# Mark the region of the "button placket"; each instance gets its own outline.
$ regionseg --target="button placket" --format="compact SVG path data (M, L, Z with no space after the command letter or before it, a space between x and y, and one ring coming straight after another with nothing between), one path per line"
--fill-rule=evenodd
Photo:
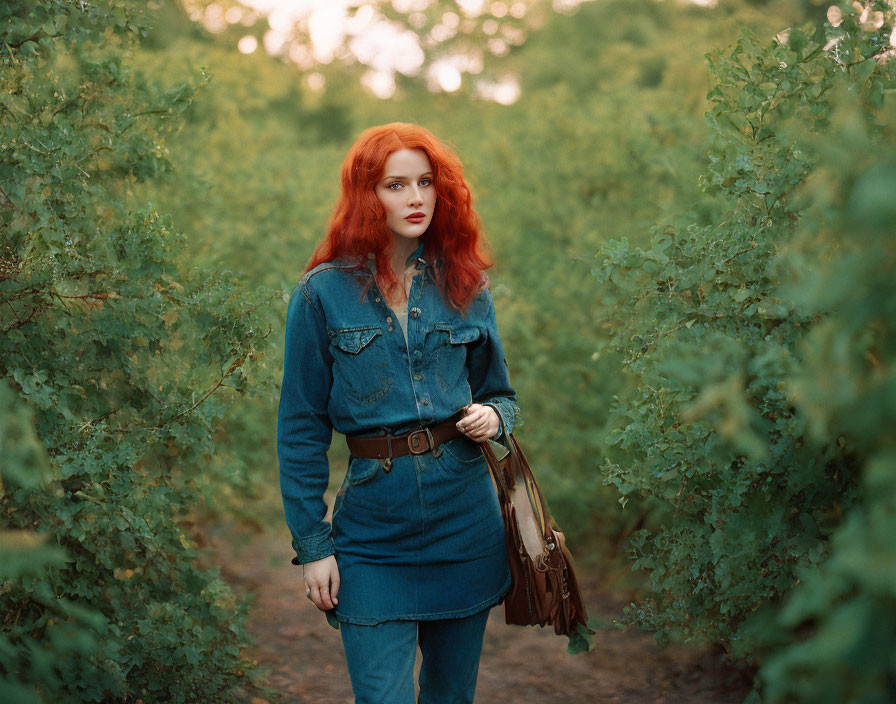
M418 408L427 409L421 415L421 420L431 419L430 400L425 389L420 387L424 382L424 375L419 371L418 364L423 355L420 347L422 343L420 331L420 321L422 312L418 305L425 282L426 271L424 262L423 269L412 281L408 299L408 347L413 350L411 354L414 364L408 359L409 371L413 390L418 403Z
M412 345L412 337L416 340L418 329L418 325L410 323L412 320L416 322L419 319L420 309L416 306L421 294L422 281L425 274L425 270L413 277L407 303L408 309L407 336L409 350ZM414 349L413 355L415 359L420 359L419 350ZM417 311L416 315L414 311Z
M422 258L418 258L419 273L413 277L408 297L408 319L407 339L403 345L402 356L406 361L412 388L419 409L423 407L430 408L431 402L425 389L418 388L425 380L421 371L415 371L411 362L411 357L417 362L422 359L423 353L419 347L422 343L419 323L422 316L422 310L417 304L421 298L427 272L426 262ZM374 301L385 314L385 322L389 333L394 332L395 326L391 308L386 303L375 280L373 293ZM433 421L431 413L423 412L420 420ZM415 343L418 347L414 348Z

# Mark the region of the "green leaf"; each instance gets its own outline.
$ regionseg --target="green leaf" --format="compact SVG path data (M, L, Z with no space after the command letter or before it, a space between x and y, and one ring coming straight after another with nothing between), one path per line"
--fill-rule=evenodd
M594 646L593 639L597 622L592 618L590 618L587 625L580 623L575 624L575 630L568 635L567 652L572 655L593 650Z

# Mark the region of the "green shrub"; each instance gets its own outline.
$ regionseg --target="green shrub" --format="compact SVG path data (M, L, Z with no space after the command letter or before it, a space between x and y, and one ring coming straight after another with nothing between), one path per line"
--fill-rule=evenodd
M249 373L267 343L258 310L272 295L245 291L229 273L212 274L183 266L184 236L150 204L134 203L131 185L171 173L164 141L205 81L164 87L129 69L130 55L147 24L140 3L130 0L100 2L10 2L0 8L0 189L0 330L0 374L33 413L36 441L45 447L50 473L45 482L30 481L37 465L23 454L2 467L3 552L26 555L8 563L0 589L2 685L21 702L126 701L162 702L235 701L251 666L239 653L248 636L243 623L247 604L237 602L217 571L200 567L196 546L182 525L191 510L213 503L224 487L240 489L241 467L219 460L228 455L218 434L234 391L256 393L264 384L249 384ZM21 545L35 534L45 538L39 546ZM3 408L15 406L4 389Z
M889 646L890 688L892 684L893 587L856 579L844 581L847 544L892 526L892 489L881 490L883 438L893 403L882 390L891 377L893 252L881 233L892 226L892 106L883 99L896 83L895 59L882 54L896 20L891 6L878 1L865 16L845 3L840 27L819 21L788 30L769 42L746 32L733 47L706 55L717 81L706 117L715 137L702 187L729 205L726 218L709 226L653 228L649 246L634 248L625 240L608 242L594 271L615 305L606 320L632 386L614 403L615 424L607 439L606 480L618 488L623 506L629 496L649 497L657 506L650 528L637 532L631 544L636 567L649 571L650 595L629 610L630 619L655 629L660 639L697 639L721 643L735 656L758 662L769 652L805 635L796 625L819 617L820 629L814 638L779 653L768 665L769 695L802 697L799 701L881 701L818 694L825 686L799 687L789 676L828 667L814 655L838 652L825 629L848 616L833 606L848 594L843 610L878 607L888 636L876 639L874 619L851 626L855 640ZM892 542L879 553L893 564ZM828 676L838 681L842 672L829 666ZM886 20L873 29L875 10Z
M819 448L835 443L852 454L858 475L858 500L840 519L826 549L827 560L798 571L799 584L788 597L764 641L774 650L760 669L762 690L769 702L788 702L881 704L896 701L896 432L896 251L893 238L896 221L896 106L891 96L881 105L873 73L864 86L870 90L872 109L861 100L863 92L844 81L836 85L827 131L802 138L815 157L812 176L799 190L801 214L793 244L781 261L782 295L807 314L821 317L801 342L802 363L792 378L793 397L805 416L807 441ZM894 73L892 57L887 65L891 87Z

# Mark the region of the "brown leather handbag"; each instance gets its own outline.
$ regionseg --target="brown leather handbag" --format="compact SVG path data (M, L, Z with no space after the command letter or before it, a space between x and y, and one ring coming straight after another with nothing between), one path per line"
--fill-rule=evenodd
M506 623L521 625L552 625L557 635L567 635L587 644L575 650L590 649L590 641L585 634L595 633L587 625L588 618L565 538L553 519L544 496L536 481L525 455L515 437L509 433L510 452L499 461L488 441L479 444L495 481L505 527L512 584L504 599Z

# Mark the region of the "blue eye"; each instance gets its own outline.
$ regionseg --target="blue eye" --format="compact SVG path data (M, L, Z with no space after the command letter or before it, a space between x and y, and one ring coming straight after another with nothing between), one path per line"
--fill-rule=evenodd
M387 189L395 191L399 190L404 187L404 183L396 181L391 183L387 185ZM420 185L424 187L432 185L432 179L428 178L424 178L419 181Z

